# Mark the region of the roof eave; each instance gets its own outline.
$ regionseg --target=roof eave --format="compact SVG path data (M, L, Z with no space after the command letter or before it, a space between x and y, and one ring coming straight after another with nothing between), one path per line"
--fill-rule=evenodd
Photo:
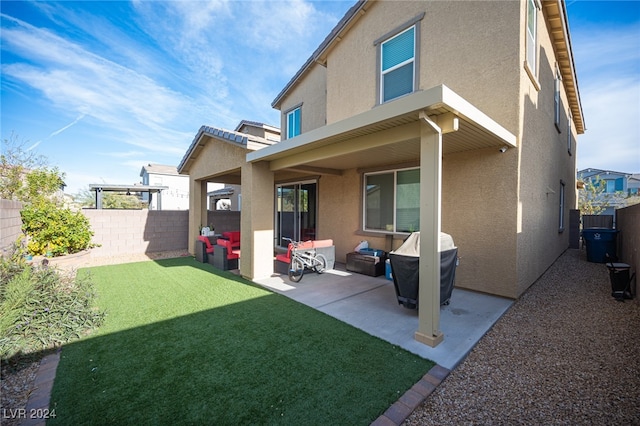
M380 124L407 114L417 113L424 110L443 108L458 116L476 124L495 137L495 140L509 147L517 147L517 139L514 135L446 86L440 85L424 91L420 91L362 113L328 125L315 129L261 150L247 153L247 162L269 161L289 155L293 152L308 149L318 142L366 129L377 129Z
M583 134L585 130L584 119L579 90L577 76L573 56L566 5L564 0L549 0L543 2L545 13L550 26L551 34L553 41L553 46L563 78L573 118L576 128L577 134Z
M296 84L311 67L315 63L326 64L326 54L336 43L340 41L342 36L366 11L369 3L374 0L358 0L347 12L306 62L302 66L277 96L271 104L272 108L277 108L282 100L286 95Z

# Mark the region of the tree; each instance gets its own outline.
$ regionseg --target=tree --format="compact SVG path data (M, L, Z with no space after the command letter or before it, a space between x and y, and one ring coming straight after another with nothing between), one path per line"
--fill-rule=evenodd
M24 201L26 196L27 188L25 184L26 175L31 171L46 168L46 159L27 147L28 142L24 140L20 141L17 135L13 131L9 138L2 141L2 151L0 155L0 198L14 200Z
M606 208L612 205L619 205L623 204L624 195L622 192L610 193L606 193L606 181L598 175L585 179L579 175L579 179L583 184L583 188L579 190L578 201L578 206L582 215L598 215L603 212Z
M137 210L149 207L135 195L127 195L124 193L106 191L102 193L102 209L132 209ZM79 205L86 208L96 208L96 192L87 189L79 192L75 195L75 202Z
M55 167L49 167L46 162L46 158L38 155L30 149L25 149L26 143L18 141L16 135L12 133L11 137L3 141L2 154L0 161L0 197L20 201L24 204L21 214L23 224L22 229L28 238L27 249L29 253L37 255L48 254L54 256L79 252L92 246L91 239L93 235L88 219L79 212L75 212L64 206L62 198L57 195L63 187L65 175Z
M132 195L127 195L120 193L108 192L103 194L103 208L108 209L143 209L143 204L136 196Z

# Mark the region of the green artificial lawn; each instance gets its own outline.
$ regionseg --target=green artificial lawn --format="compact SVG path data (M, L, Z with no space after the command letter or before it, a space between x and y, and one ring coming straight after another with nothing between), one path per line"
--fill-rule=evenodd
M175 259L89 268L78 272L91 274L99 295L98 304L107 314L104 325L85 339L64 346L52 393L50 408L55 410L56 418L49 420L49 424L173 424L305 424L350 425L371 423L435 365L428 361L322 313L232 275L186 257Z

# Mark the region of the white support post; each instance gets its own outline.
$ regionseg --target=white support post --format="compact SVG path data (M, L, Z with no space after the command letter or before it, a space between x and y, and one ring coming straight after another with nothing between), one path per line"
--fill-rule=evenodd
M432 347L436 346L443 341L445 335L439 330L440 312L440 264L439 241L441 226L441 179L442 157L442 129L423 112L419 115L422 120L421 125L420 174L420 251L419 274L419 327L415 334L415 339Z

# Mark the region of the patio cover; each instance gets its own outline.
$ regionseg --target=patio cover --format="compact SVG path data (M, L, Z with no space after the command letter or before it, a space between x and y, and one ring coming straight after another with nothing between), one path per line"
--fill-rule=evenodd
M421 173L420 190L420 226L422 238L420 249L420 295L419 327L415 335L416 340L431 346L437 346L444 338L439 329L440 272L439 237L441 230L441 206L442 154L492 147L508 149L516 146L516 136L446 86L440 85L424 91L419 91L351 117L310 131L268 147L247 154L247 163L266 165L272 172L287 170L338 175L344 170L420 160Z

